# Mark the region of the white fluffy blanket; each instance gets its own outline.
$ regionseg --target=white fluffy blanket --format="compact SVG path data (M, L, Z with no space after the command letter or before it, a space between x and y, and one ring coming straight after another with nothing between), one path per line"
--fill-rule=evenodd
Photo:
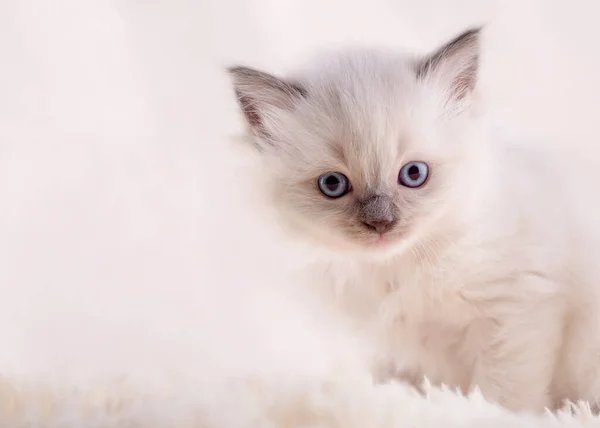
M600 427L600 419L592 414L586 405L571 406L555 414L514 414L486 402L478 393L466 398L446 389L427 388L425 397L399 383L375 385L366 377L346 376L341 378L318 379L259 379L231 380L219 383L173 379L142 388L123 380L83 388L27 383L4 379L0 388L0 425L4 428L84 428L92 427L113 428L188 428L281 427L382 428L419 427L428 428L471 427L475 428L512 427Z

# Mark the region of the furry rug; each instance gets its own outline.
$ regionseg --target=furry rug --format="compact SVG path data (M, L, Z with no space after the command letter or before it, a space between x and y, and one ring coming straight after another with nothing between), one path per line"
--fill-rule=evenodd
M600 427L600 419L592 414L587 405L570 406L555 414L513 414L487 402L479 394L463 397L450 390L427 387L425 397L400 383L374 385L368 377L346 376L339 378L333 377L329 379L233 379L217 382L183 379L155 380L155 384L136 385L124 379L84 386L33 383L3 378L0 390L0 427L7 428L85 428L91 427L114 428L130 427L145 428L302 427L362 428L423 427L433 428L466 427Z
M354 40L372 43L395 41L425 49L463 26L490 21L496 34L487 84L508 116L550 134L593 141L597 130L595 112L600 92L595 75L600 68L594 38L577 30L594 28L593 4L588 1L448 1L380 0L373 2L324 1L204 0L105 0L83 1L1 0L0 5L0 201L0 339L0 428L318 428L600 427L600 420L584 405L572 406L556 414L516 415L486 402L478 393L466 398L449 390L427 388L424 396L401 384L376 385L358 370L319 376L200 377L190 370L209 347L210 359L231 366L305 368L314 353L324 354L331 340L310 340L302 333L305 317L290 314L289 307L251 296L257 272L274 268L289 257L268 251L263 228L253 227L229 190L238 187L240 174L222 174L227 154L218 150L232 131L234 100L222 70L232 62L277 67L320 45ZM126 377L89 378L90 368L80 380L58 374L61 368L89 363L104 368L117 364ZM132 375L138 365L161 367L164 361L184 368L186 375ZM260 338L269 338L268 353L255 351ZM56 374L53 379L31 374L37 369ZM6 375L14 369L28 377ZM120 362L131 362L132 368L121 369Z

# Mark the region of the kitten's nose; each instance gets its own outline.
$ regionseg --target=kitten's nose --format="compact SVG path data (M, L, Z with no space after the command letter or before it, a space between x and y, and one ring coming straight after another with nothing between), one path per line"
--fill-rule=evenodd
M382 234L389 230L393 225L393 221L391 220L379 220L377 221L363 221L363 224L369 228L374 230L378 233Z
M363 224L368 228L381 234L392 228L395 222L394 207L393 201L389 197L382 195L376 195L361 201L360 207L361 213L360 217Z

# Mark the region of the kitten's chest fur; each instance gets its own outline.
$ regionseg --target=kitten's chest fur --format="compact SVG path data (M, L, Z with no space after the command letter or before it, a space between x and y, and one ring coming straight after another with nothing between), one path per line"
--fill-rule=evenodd
M462 387L465 391L469 386L470 375L474 362L473 348L479 342L478 333L481 322L476 305L467 299L463 292L470 277L457 269L458 264L451 255L438 254L435 261L421 257L392 259L385 263L372 263L358 264L351 267L329 266L327 275L334 285L332 296L337 307L349 319L353 326L376 351L373 357L376 374L384 379L397 376L420 383L425 375L435 384L444 383Z

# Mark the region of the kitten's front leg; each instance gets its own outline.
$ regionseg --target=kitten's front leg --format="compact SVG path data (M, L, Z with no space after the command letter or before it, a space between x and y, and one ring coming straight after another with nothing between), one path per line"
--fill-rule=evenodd
M480 348L470 389L478 387L486 398L515 411L536 409L541 411L553 404L550 389L562 341L564 313L564 301L558 295L540 294L540 290L547 290L548 284L532 284L530 279L525 283L509 284L518 295L492 302L488 301L485 306L480 309L485 319L479 332ZM543 281L536 278L535 283Z

